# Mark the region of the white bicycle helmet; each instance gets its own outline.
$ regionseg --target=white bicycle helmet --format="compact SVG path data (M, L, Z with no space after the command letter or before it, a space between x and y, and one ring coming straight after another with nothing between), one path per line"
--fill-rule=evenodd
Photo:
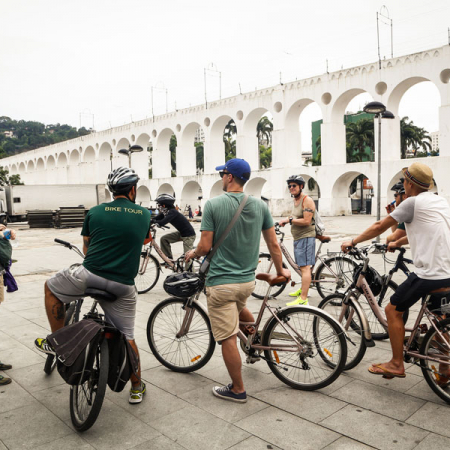
M158 196L155 201L159 204L162 205L169 206L173 206L175 202L175 198L172 195L164 193Z
M132 169L124 167L119 167L111 172L108 176L107 185L110 191L114 194L127 194L133 186L136 186L139 180L139 176Z

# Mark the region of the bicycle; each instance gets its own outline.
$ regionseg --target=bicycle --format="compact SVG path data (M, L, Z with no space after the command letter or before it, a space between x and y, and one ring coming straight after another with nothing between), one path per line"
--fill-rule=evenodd
M259 359L264 359L273 373L284 383L296 389L311 390L323 388L333 382L343 370L347 355L347 347L345 333L337 321L327 313L311 306L298 306L286 308L273 307L267 302L274 297L270 295L273 287L287 282L287 278L265 273L257 274L257 279L269 284L256 321L251 323L241 322L239 327L252 331L247 335L241 330L237 333L241 346L247 355L247 362L252 363ZM202 285L195 295L186 299L174 297L164 300L155 307L150 315L147 326L147 337L151 350L159 362L173 371L187 373L197 370L207 364L214 352L215 344L208 315L198 299L203 289ZM263 314L266 310L271 316L259 332Z
M145 293L151 290L156 284L163 269L161 264L155 256L151 254L153 247L164 263L164 266L176 273L180 273L186 270L184 255L175 260L168 258L162 251L156 241L156 224L152 224L151 227L150 240L149 244L145 245L141 255L138 273L134 280L139 294ZM191 267L192 271L198 272L200 265L198 260L194 259ZM166 225L159 228L170 229Z
M376 244L360 249L353 248L350 252L355 259L362 261L355 271L352 282L345 293L335 293L324 298L317 307L326 311L342 324L347 333L349 339L347 361L344 370L349 370L359 364L364 356L367 347L375 346L374 340L380 340L388 337L387 324L384 309L398 286L392 279L393 275L401 269L408 276L410 272L405 263L412 263L412 261L404 257L405 249L402 247L395 263L387 275L380 276L369 264L369 253L374 247L377 251L384 252L388 249L385 244ZM405 310L402 321L406 324L410 312ZM361 305L360 298L367 300Z
M312 275L311 288L316 288L319 295L323 298L330 294L344 289L350 284L353 274L354 268L358 265L351 258L344 256L339 252L333 253L327 253L325 256L321 254L322 245L331 241L331 238L327 236L315 236L321 242L316 252L315 259L321 262L311 267ZM301 276L300 267L297 265L284 244L284 238L285 234L280 228L279 224L275 222L275 232L279 237L279 245L286 260L291 267L297 274ZM258 265L256 269L256 273L275 273L275 268L269 253L260 253ZM252 295L259 299L264 299L264 282L256 282L255 290ZM284 290L287 284L282 284L272 295L272 297L278 297ZM291 286L295 286L296 282L291 282ZM283 267L287 268L286 264L283 261Z
M97 309L98 301L101 300L110 302L116 300L116 296L108 292L92 288L87 288L84 295L71 302L66 311L65 325L74 323L80 321L81 310L85 297L91 297L93 301L92 305L88 312L82 317L85 319L91 319L101 324L103 328L102 335L97 347L95 356L93 369L90 378L80 385L70 385L70 412L72 424L77 431L85 431L92 427L99 415L103 402L105 396L109 370L109 357L108 340L112 338L118 331L115 327L105 322L104 315L99 313ZM60 239L55 239L55 242L75 251L78 255L84 258L83 254L78 247ZM46 367L51 356L54 360L53 365L57 363L54 355L48 355L46 363Z

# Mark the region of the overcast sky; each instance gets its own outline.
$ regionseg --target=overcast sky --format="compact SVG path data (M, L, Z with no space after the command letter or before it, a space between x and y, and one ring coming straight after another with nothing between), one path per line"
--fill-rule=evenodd
M213 63L222 74L222 97L239 94L239 82L243 92L277 84L279 80L288 81L325 73L327 59L331 71L377 60L376 12L385 4L394 23L394 57L444 45L448 42L447 30L450 25L450 0L444 0L315 0L277 0L229 0L225 2L214 0L12 0L0 0L0 114L16 119L37 120L47 124L60 122L79 127L82 112L82 126L92 127L92 113L98 130L151 116L151 86L168 89L169 110L204 103L204 68ZM436 88L424 85L409 90L401 104L400 114L410 116L415 122L431 131L438 130L437 113L439 99ZM390 27L381 24L382 54L390 57ZM165 112L165 95L162 89L156 89L154 99L155 115ZM208 97L213 100L218 97L218 79L211 71L208 77ZM354 110L365 103L360 97L348 107ZM309 121L316 118L313 106L305 118Z

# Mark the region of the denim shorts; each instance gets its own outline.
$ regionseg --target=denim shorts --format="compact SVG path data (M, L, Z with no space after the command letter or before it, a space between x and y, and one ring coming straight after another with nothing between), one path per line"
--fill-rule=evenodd
M299 267L308 266L313 266L315 263L315 237L307 237L294 241L294 254L296 263Z

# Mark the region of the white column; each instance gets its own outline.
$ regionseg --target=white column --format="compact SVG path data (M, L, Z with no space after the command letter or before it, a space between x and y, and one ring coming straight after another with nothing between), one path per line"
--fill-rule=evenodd
M158 149L154 149L152 155L152 179L161 178L171 178L171 172L170 153L169 149L160 150Z
M439 156L450 156L450 105L444 105L439 108Z
M321 166L337 164L346 164L346 141L345 126L343 122L324 122L321 126Z
M177 176L192 176L196 175L196 148L193 144L186 146L177 146L176 153L176 158Z
M400 125L400 118L396 116L394 119L382 119L381 138L381 161L390 161L399 160L401 157ZM378 120L375 120L374 134L375 138L374 140L375 150L375 161L379 160L378 159Z
M249 163L252 170L253 171L259 170L259 153L258 140L256 136L256 130L253 135L249 135L241 134L237 135L236 142L237 149L236 154L237 158L245 159Z
M225 164L225 153L224 146L223 137L219 135L218 137L211 139L210 136L205 136L204 149L204 162L205 174L212 173L216 173L215 167Z

